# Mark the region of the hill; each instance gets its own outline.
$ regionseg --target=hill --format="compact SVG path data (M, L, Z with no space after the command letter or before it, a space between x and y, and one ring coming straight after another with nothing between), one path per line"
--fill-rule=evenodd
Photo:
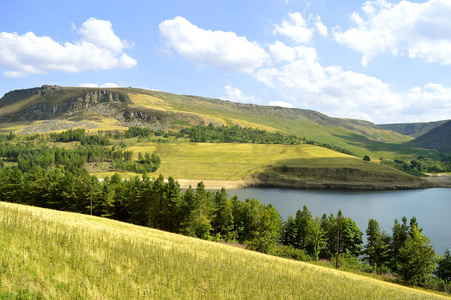
M0 295L2 299L151 299L319 299L439 299L450 299L444 296L310 264L274 257L243 249L174 234L97 217L0 202L0 250L2 257L0 268Z
M385 124L378 124L377 126L382 129L386 130L390 130L401 134L410 136L416 138L425 134L431 130L444 124L448 121L446 119L442 121L433 122L419 123L407 123Z
M430 130L430 131L408 143L409 144L416 147L436 150L440 152L451 152L451 120L439 126Z
M381 129L372 123L359 120L333 118L315 111L300 109L245 104L194 96L177 95L168 93L131 88L84 88L49 86L9 92L0 100L0 122L6 134L12 129L19 133L33 133L67 129L71 126L92 129L106 129L123 130L128 126L146 126L155 129L172 129L190 125L214 123L216 125L238 125L297 135L308 139L330 144L349 149L360 156L369 155L388 157L415 152L414 148L405 151L405 147L397 144L413 139L407 136Z

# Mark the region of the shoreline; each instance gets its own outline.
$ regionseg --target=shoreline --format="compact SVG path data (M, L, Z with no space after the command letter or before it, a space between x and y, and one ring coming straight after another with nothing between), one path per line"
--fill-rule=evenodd
M264 180L252 178L253 179L235 180L213 180L191 179L177 179L178 182L181 188L187 188L191 185L194 190L198 183L202 181L207 189L219 190L224 187L226 189L239 189L253 187L293 188L298 189L316 189L341 190L345 189L350 190L405 190L414 189L437 188L451 188L451 176L443 175L431 175L431 176L418 182L374 182L370 183L366 182L350 182L328 181L306 181L291 179L283 179L273 180Z

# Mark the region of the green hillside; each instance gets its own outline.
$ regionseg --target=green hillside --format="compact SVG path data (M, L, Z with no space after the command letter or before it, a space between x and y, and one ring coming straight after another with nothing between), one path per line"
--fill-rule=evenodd
M425 134L431 130L444 124L448 121L446 120L442 121L432 122L406 123L386 124L378 124L377 126L385 130L390 130L401 134L410 136L416 138Z
M0 299L7 299L303 299L450 299L444 296L310 264L274 257L243 249L174 234L97 217L0 202Z
M425 134L408 143L409 144L416 147L436 150L440 152L451 152L451 120L442 125L434 128Z

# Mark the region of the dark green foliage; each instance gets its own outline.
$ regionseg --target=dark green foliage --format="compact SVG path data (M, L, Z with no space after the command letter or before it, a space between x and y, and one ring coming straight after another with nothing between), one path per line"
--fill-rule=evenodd
M75 149L68 149L53 147L29 148L26 144L20 143L14 144L0 143L0 156L10 161L17 162L20 170L24 172L28 172L37 167L45 169L49 169L56 166L61 166L65 169L74 172L85 166L85 163L110 162L112 170L125 171L132 171L138 173L146 173L155 172L160 166L161 160L159 156L154 153L150 156L147 152L144 158L137 162L133 160L133 152L129 151L113 150L101 145L96 144L80 146Z
M81 140L81 144L84 145L97 145L106 146L111 144L111 143L108 137L104 135L85 135Z
M381 163L409 173L422 172L451 172L451 156L443 154L439 154L438 158L429 158L420 156L416 159L409 162L401 160L382 160Z
M310 261L313 259L303 250L295 248L291 245L289 246L283 245L279 245L277 246L272 248L272 249L269 253L269 254L280 257L292 259L302 261Z
M381 232L378 222L374 219L370 219L368 223L368 227L366 231L367 239L367 243L364 248L364 260L371 266L375 266L380 267L388 263L390 258L389 256L390 238L385 232Z
M124 133L124 137L126 138L130 138L139 136L146 137L153 135L155 132L149 128L144 128L132 126L133 127L129 127L127 131Z
M434 273L437 277L448 282L451 282L451 255L449 249L447 248L443 256L438 258L437 263L437 268Z
M339 224L340 222L340 252L357 257L361 254L362 244L362 234L361 230L357 227L356 223L351 218L347 217L340 217Z
M398 273L402 280L407 283L418 284L422 284L435 269L435 252L429 243L430 241L428 237L421 234L421 232L417 227L413 227L411 237L410 234L404 246L399 250L399 255L401 262Z
M325 235L326 233L321 226L321 222L319 218L317 217L316 216L310 228L310 233L307 237L308 252L315 261L318 261L321 251L326 248Z
M363 157L363 159L366 163L367 162L371 161L370 157L366 155Z
M190 139L191 142L202 142L243 143L277 144L300 144L304 142L304 140L293 135L289 136L283 135L280 133L273 133L263 130L237 126L217 126L217 127L210 123L208 126L199 125L188 128L184 128L180 132L187 135Z
M16 137L16 135L12 132L10 132L6 137L7 140L10 141L15 139Z
M302 212L300 209L296 213L295 223L296 225L296 238L294 246L301 249L306 249L308 237L311 233L313 220L312 222L312 216L310 212L306 206L304 204Z
M53 141L58 142L63 142L80 141L84 138L86 133L84 129L74 129L76 130L69 129L69 130L59 133L50 133L50 137Z

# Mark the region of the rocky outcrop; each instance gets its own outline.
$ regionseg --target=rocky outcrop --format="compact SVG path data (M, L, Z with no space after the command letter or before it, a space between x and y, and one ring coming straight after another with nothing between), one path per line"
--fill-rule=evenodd
M138 119L143 120L149 122L154 122L159 121L162 119L160 117L152 116L149 115L145 113L137 111L131 111L127 110L122 114L123 116L125 121L130 122L134 120L134 119Z
M108 91L96 90L98 91L90 91L79 97L67 100L57 104L47 103L43 102L32 105L17 116L14 117L19 121L32 120L36 120L51 119L67 114L71 115L79 111L84 110L102 103L108 103L111 108L117 108L120 104L125 102L125 98L121 94Z

